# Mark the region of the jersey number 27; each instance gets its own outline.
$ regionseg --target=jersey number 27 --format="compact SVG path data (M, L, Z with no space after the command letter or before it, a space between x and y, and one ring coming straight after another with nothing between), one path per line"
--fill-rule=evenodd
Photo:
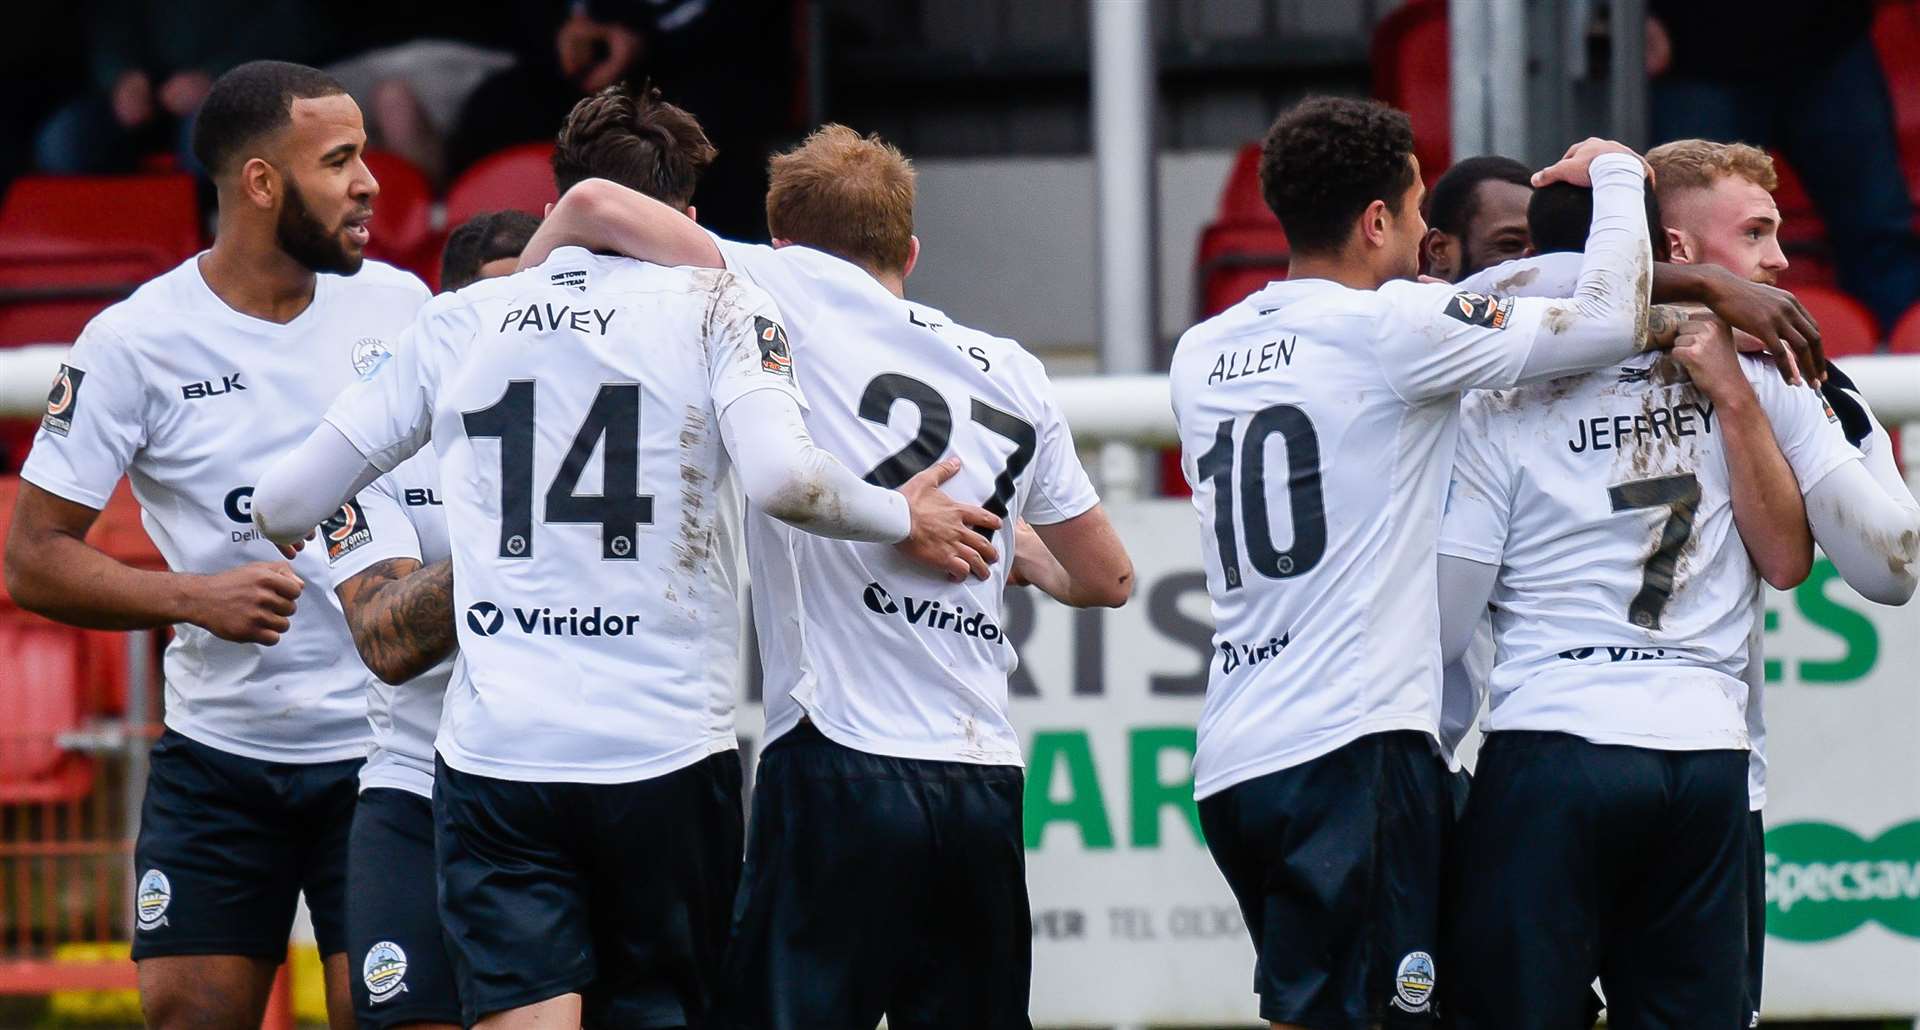
M896 489L940 459L951 442L954 421L949 406L940 392L926 383L900 373L886 373L875 377L862 393L859 409L860 418L883 425L889 424L893 402L905 399L919 410L919 426L914 438L867 473L865 481L884 488ZM1033 424L977 398L971 398L970 419L974 422L1014 443L1015 448L995 482L995 494L981 505L1004 520L1016 490L1016 481L1032 460L1038 442Z

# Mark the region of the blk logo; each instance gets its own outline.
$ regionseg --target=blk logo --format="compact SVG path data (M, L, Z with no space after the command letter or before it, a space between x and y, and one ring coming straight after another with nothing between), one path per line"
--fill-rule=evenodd
M897 614L899 609L886 589L876 582L870 582L865 589L863 595L863 600L866 606L876 614L886 615Z
M238 373L223 375L218 385L210 380L186 384L181 387L184 400L193 400L223 395L233 392L246 390Z
M502 628L504 623L504 614L493 602L480 601L471 605L466 614L466 621L471 630L481 636L492 636Z

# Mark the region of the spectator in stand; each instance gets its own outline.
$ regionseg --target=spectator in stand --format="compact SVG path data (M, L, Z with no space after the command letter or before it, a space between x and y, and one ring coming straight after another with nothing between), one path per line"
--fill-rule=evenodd
M1426 219L1429 229L1422 242L1421 255L1428 275L1454 283L1483 269L1530 254L1527 212L1532 193L1531 170L1515 159L1494 155L1465 158L1453 164L1435 182L1428 196Z
M336 54L340 23L326 6L302 0L95 0L88 23L92 90L59 109L40 129L34 150L37 167L51 173L102 174L135 170L144 155L171 152L184 168L197 168L189 146L192 118L219 74L249 59L272 58L315 64Z
M509 274L515 270L521 253L541 224L540 219L515 209L476 214L451 232L442 256L440 287L443 293L458 290L481 280Z
M1695 138L1746 142L1784 152L1830 230L1841 282L1888 327L1920 297L1920 241L1913 232L1914 204L1901 176L1888 89L1869 35L1872 0L1806 3L1801 0L1651 0L1646 63L1653 82L1652 126L1656 142Z
M0 107L0 195L14 177L32 171L34 143L42 123L59 107L87 86L84 20L73 17L72 13L47 4L23 4L8 13L8 30L0 39L0 92L8 101ZM0 470L15 467L0 453Z
M469 97L447 140L447 165L450 176L504 146L551 138L574 102L618 81L650 81L676 104L698 115L721 154L702 179L698 201L703 224L726 237L765 240L766 159L791 119L782 104L769 99L790 96L791 5L775 0L578 0L569 4L549 0L516 7L517 25L508 36L518 62L484 80Z

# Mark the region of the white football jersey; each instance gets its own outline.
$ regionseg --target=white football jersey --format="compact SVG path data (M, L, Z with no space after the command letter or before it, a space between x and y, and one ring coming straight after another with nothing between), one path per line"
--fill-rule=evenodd
M381 562L397 558L412 558L426 566L449 558L450 547L440 490L437 461L431 449L423 449L358 493L354 505L372 542L333 561L330 569L335 586ZM361 790L375 787L403 789L430 799L434 766L434 744L446 689L458 653L397 687L370 676L366 702L372 733L359 779ZM349 530L346 526L321 530L323 542Z
M1695 386L1671 356L1648 353L1609 369L1516 388L1468 394L1439 551L1500 567L1493 598L1496 663L1491 678L1486 730L1545 730L1576 734L1595 743L1673 750L1749 748L1745 680L1758 577L1734 524L1729 477L1716 404ZM1769 360L1743 357L1742 366L1804 491L1857 454L1831 422L1818 392L1784 385Z
M371 260L355 276L318 275L310 306L286 324L261 320L231 309L206 285L196 256L149 282L90 321L62 365L22 477L72 502L102 509L123 473L130 479L144 527L173 572L203 575L282 556L252 527L251 500L254 479L307 436L331 400L379 361L430 294L417 277ZM179 624L165 656L165 725L217 750L264 761L314 763L361 757L367 740L365 694L371 675L358 660L332 588L323 550L311 546L290 562L305 584L288 632L273 646L227 642L196 626ZM367 544L366 534L351 534L335 548L346 552Z
M953 584L904 559L892 545L832 540L806 534L755 511L747 517L756 630L761 648L769 741L809 717L826 737L858 750L903 758L1022 765L1020 743L1007 713L1007 678L1018 660L1004 629L1003 596L1013 553L1013 517L1050 525L1082 514L1098 503L1040 361L1015 343L956 324L939 311L897 298L863 269L806 246L774 248L720 241L726 262L772 294L789 320L798 375L809 402L806 424L815 442L874 484L892 489L950 453L963 459L962 471L942 488L952 497L985 506L1008 521L993 537L1002 554L989 579Z
M1246 780L1321 756L1365 734L1404 729L1438 733L1441 685L1435 549L1462 389L1515 383L1550 305L1539 299L1496 301L1444 285L1395 282L1365 292L1314 279L1272 284L1183 335L1171 364L1171 393L1200 530L1215 623L1215 652L1195 755L1196 794L1200 799Z
M1683 444L1706 455L1712 467L1711 481L1719 483L1715 505L1725 522L1700 529L1700 512L1695 512L1696 531L1724 535L1720 545L1734 549L1715 574L1688 576L1689 582L1676 580L1674 587L1690 586L1686 602L1710 613L1714 606L1733 606L1725 621L1716 621L1715 636L1690 653L1676 648L1652 667L1700 662L1714 675L1679 679L1671 689L1683 692L1691 682L1694 690L1681 696L1698 703L1696 724L1660 719L1662 726L1695 744L1660 743L1661 737L1636 742L1652 747L1748 747L1750 752L1748 783L1750 808L1759 809L1766 797L1763 710L1761 641L1764 591L1731 521L1730 497L1726 494L1725 458L1717 437L1707 434L1680 438L1669 433L1663 450L1676 464L1685 460L1671 451ZM1769 359L1743 356L1743 366L1769 418L1776 441L1795 474L1803 494L1848 460L1857 460L1860 452L1847 442L1829 408L1816 391L1785 387ZM1460 284L1466 288L1504 295L1542 295L1567 290L1578 278L1583 258L1579 253L1560 252L1511 261L1484 271ZM1604 372L1535 385L1525 390L1547 392L1583 379L1592 387L1605 387L1609 378L1616 380L1606 403L1623 409L1647 417L1646 432L1654 430L1652 408L1642 413L1633 401L1636 374L1625 369L1644 368L1650 381L1655 364L1663 370L1661 378L1673 378L1678 366L1649 358L1626 365L1610 376ZM1491 517L1474 489L1455 486L1455 497L1461 499L1458 513L1450 506L1442 552L1485 562L1490 551L1487 539L1476 539L1470 520ZM1537 728L1515 725L1512 720L1540 718L1508 703L1502 714L1502 674L1509 694L1520 681L1521 668L1507 666L1509 653L1503 645L1496 665L1493 704L1485 728ZM1578 719L1590 726L1585 732L1569 725L1553 727L1584 735L1607 732L1616 714L1630 710L1637 702L1625 697L1603 700L1590 711L1581 700L1572 701L1554 720ZM1740 686L1726 691L1743 699L1741 744L1698 743L1703 740L1732 740L1720 700L1697 685L1705 681L1725 689L1727 675L1740 679ZM1642 660L1645 630L1626 634L1610 649L1597 652L1585 660L1598 663L1604 656L1608 665ZM1706 570L1698 541L1680 550L1690 574ZM1651 565L1651 540L1634 538L1638 551L1626 557ZM1708 403L1687 383L1668 383L1666 393L1694 395L1691 403ZM1596 644L1547 636L1547 647L1558 639L1572 655ZM1462 443L1461 462L1481 450L1478 438ZM1564 433L1564 425L1536 424L1537 433ZM1677 433L1670 405L1661 427ZM1527 460L1526 452L1506 456L1494 451L1495 460ZM1668 680L1642 683L1642 689L1659 691ZM1627 668L1629 679L1652 680L1636 674L1644 670ZM1645 446L1660 452L1664 441L1655 439ZM1575 573L1567 562L1566 574L1586 576L1584 565ZM1501 429L1502 439L1512 439L1513 429ZM1589 461L1583 468L1590 476L1596 467ZM1586 432L1592 441L1594 425L1588 422ZM1702 477L1703 502L1709 477ZM1554 661L1562 661L1559 648L1553 650ZM1567 458L1573 458L1569 444L1563 444ZM1532 442L1543 447L1550 441L1543 438ZM1654 651L1668 650L1655 644Z
M435 298L402 337L381 372L336 402L326 418L377 466L387 470L432 438L455 567L455 609L460 648L436 745L441 758L463 772L516 781L614 783L657 777L734 747L733 709L738 657L737 544L722 510L738 507L718 417L737 397L772 388L799 398L779 314L766 294L728 272L669 268L562 247L538 267Z

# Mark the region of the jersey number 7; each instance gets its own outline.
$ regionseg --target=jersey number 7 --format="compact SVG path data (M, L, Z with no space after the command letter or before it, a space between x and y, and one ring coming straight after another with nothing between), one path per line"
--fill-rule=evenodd
M915 438L870 470L864 478L868 483L888 489L896 489L935 463L951 443L953 424L951 410L942 395L927 383L896 372L876 376L863 391L858 412L862 419L888 426L893 402L905 399L919 410L919 423ZM995 494L981 505L1004 520L1016 489L1016 480L1033 458L1038 440L1033 424L977 398L971 398L970 420L1013 442L1016 447L995 482ZM981 531L991 540L992 531Z
M543 524L598 524L601 528L602 560L637 560L635 535L639 526L653 523L653 497L638 494L637 456L640 416L640 386L634 383L602 383L546 494ZM534 380L511 380L500 400L488 407L461 415L469 439L496 438L500 441L501 522L498 553L501 558L520 559L533 557L532 509L536 384ZM574 493L586 464L603 437L602 494L597 496Z
M1629 619L1641 629L1660 629L1663 611L1672 596L1679 553L1693 533L1695 515L1701 498L1701 490L1694 473L1675 475L1627 482L1608 488L1613 512L1648 508L1667 507L1670 513L1662 526L1659 539L1645 563L1642 586L1629 605Z
M1323 558L1326 545L1325 513L1317 433L1307 412L1292 404L1276 404L1250 415L1240 448L1234 448L1235 418L1219 421L1212 446L1196 461L1197 475L1212 481L1215 536L1226 590L1241 588L1240 552L1234 522L1237 452L1238 494L1249 556L1255 569L1268 579L1283 579L1308 573ZM1276 549L1269 526L1265 450L1269 437L1280 434L1287 448L1287 491L1294 532L1293 545L1285 552Z

